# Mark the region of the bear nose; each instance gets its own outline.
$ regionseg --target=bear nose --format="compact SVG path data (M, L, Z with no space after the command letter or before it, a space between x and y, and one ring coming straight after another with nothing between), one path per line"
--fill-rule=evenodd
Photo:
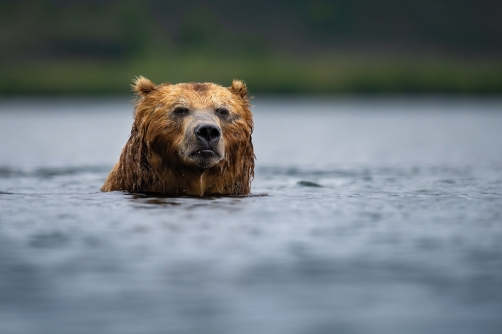
M196 135L201 141L209 143L217 142L220 139L221 135L221 131L219 127L215 125L211 124L199 124L194 130L194 131Z

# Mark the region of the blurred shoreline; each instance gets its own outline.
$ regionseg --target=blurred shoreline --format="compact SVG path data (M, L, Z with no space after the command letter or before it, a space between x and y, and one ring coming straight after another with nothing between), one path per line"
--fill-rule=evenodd
M217 0L210 3L199 0L176 2L156 0L142 1L113 1L6 0L0 3L0 96L59 95L104 95L127 94L133 78L141 74L156 82L214 82L228 86L233 78L244 79L253 94L437 94L500 95L502 91L502 5L492 0L469 1L426 0L419 2L407 2L359 0L321 0L232 2Z
M411 94L492 94L499 95L502 91L502 64L493 60L454 60L436 57L415 58L403 56L376 57L351 55L320 55L309 57L298 57L273 54L254 57L244 55L226 56L212 56L192 54L175 54L163 56L151 56L119 61L87 60L53 60L3 63L0 67L0 96L19 95L106 95L127 94L132 80L135 76L143 75L159 84L165 82L214 82L228 86L233 78L244 79L252 92L259 94Z

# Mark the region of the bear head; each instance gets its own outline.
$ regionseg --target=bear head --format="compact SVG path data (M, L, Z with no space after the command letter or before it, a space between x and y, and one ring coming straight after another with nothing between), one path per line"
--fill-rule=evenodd
M172 84L166 83L158 85L140 75L134 82L132 86L136 94L134 120L129 141L122 153L121 159L110 175L108 182L117 186L106 187L107 183L103 186L102 190L123 190L166 193L171 194L203 195L208 194L245 194L249 192L254 166L254 153L251 139L253 128L253 120L246 86L242 81L234 80L229 88L212 83L188 83Z

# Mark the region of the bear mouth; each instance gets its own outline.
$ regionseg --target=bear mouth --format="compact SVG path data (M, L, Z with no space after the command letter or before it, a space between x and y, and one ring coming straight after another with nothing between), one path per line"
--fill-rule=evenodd
M190 155L190 157L197 159L209 159L220 158L220 154L212 150L208 149L203 149L199 150L194 150Z
M189 156L189 158L192 162L196 166L200 169L204 170L213 166L221 160L221 154L217 151L206 148L202 149L198 149L193 151Z

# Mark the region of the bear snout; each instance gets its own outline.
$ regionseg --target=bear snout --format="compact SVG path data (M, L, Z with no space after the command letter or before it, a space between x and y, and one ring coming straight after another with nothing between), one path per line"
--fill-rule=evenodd
M189 126L186 133L186 139L184 144L185 148L183 151L185 152L188 164L193 164L200 168L205 169L213 166L224 158L224 146L222 134L222 130L218 124L208 119L203 120L197 119L191 124L195 123L193 127Z
M217 125L213 124L209 124L205 123L207 124L200 124L194 128L194 133L198 140L207 145L210 147L215 144L220 140L221 134L221 130Z

